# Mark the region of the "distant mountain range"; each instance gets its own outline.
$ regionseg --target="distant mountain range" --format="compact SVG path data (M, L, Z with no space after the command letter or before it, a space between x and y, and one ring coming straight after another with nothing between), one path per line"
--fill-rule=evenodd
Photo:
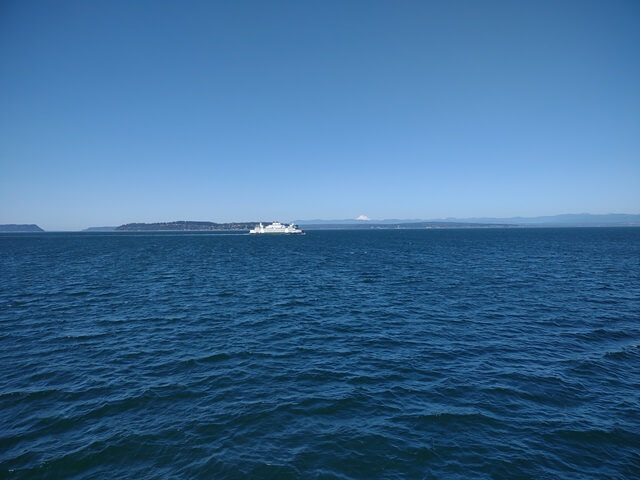
M565 214L549 216L500 218L496 217L453 218L435 219L389 219L375 220L349 219L327 220L320 219L298 220L292 222L308 230L319 229L382 229L397 228L401 229L420 228L477 228L522 226L535 227L596 227L619 226L640 226L640 214L584 214ZM89 232L136 231L240 231L252 229L258 222L238 222L220 223L204 221L175 221L171 222L145 223L133 223L117 226L90 227L82 231ZM45 231L35 224L6 224L0 226L0 232L42 232ZM271 221L262 221L264 225Z
M549 216L527 217L495 218L488 217L484 218L462 219L457 219L454 221L491 223L497 222L518 225L542 225L565 226L640 226L640 214L564 214Z
M319 227L324 226L341 227L350 226L368 226L372 228L385 225L394 226L399 225L409 229L408 225L413 225L419 229L421 225L444 226L464 225L505 226L570 226L574 227L587 226L640 226L640 214L588 214L564 214L551 216L499 218L495 217L453 218L422 220L414 219L402 220L398 219L368 220L347 219L337 220L298 220L294 222L299 225Z
M379 222L375 221L370 221L354 223L333 223L311 224L301 224L300 226L306 230L327 230L350 229L364 230L383 229L387 230L392 229L418 229L455 228L500 228L515 227L518 225L499 223L477 223L450 221L451 222L439 221L391 221Z
M2 224L0 227L0 232L10 232L14 233L25 232L43 232L45 231L35 224Z

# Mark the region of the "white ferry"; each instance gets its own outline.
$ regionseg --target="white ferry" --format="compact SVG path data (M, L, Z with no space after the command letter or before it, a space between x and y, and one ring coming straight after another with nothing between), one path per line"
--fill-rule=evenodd
M275 222L271 224L266 226L261 223L254 228L250 230L249 234L304 234L304 231L298 229L296 225L292 224L286 225L282 224L279 222Z

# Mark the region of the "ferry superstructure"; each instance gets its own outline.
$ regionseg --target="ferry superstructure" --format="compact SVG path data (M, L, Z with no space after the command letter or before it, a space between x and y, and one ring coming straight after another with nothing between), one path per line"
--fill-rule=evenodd
M265 226L261 223L254 228L250 230L249 234L304 234L304 231L298 229L296 225L293 224L285 225L279 222L273 222L272 224Z

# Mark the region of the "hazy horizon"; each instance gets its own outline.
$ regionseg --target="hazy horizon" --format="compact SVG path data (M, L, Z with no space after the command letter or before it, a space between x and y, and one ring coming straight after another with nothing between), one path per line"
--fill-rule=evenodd
M36 223L46 230L80 230L88 227L177 220L239 221L369 217L409 219L538 216L585 212L596 214L640 211L640 58L636 51L640 41L640 3L622 0L610 2L381 2L266 3L164 2L7 1L0 6L0 58L4 68L0 88L0 223Z
M34 224L49 232L81 231L92 228L113 228L130 223L169 223L182 221L224 223L238 223L274 221L293 222L302 222L309 225L314 224L314 222L330 224L334 222L341 223L368 223L372 224L390 222L408 223L413 222L444 222L451 221L470 222L486 220L499 222L501 220L507 221L522 220L524 225L526 220L549 219L553 221L562 217L591 217L592 222L597 222L598 217L629 216L640 217L640 213L632 213L612 212L604 214L596 214L585 212L580 213L565 213L552 215L530 216L521 216L517 215L510 217L480 216L476 217L450 217L424 218L402 218L398 217L384 218L370 218L365 215L340 219L334 218L309 218L287 219L277 217L246 219L236 219L224 222L214 219L192 218L180 218L143 221L123 222L110 225L96 223L78 228L59 228L34 222L13 222L9 224L28 225Z

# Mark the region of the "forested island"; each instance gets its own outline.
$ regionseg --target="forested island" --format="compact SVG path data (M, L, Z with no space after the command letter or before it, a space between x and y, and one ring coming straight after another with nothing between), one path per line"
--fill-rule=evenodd
M243 222L221 223L197 221L177 221L173 222L147 223L129 223L115 228L115 231L240 231L249 230L255 226L258 222Z
M2 224L0 227L0 232L24 233L25 232L45 232L38 225L32 224Z

